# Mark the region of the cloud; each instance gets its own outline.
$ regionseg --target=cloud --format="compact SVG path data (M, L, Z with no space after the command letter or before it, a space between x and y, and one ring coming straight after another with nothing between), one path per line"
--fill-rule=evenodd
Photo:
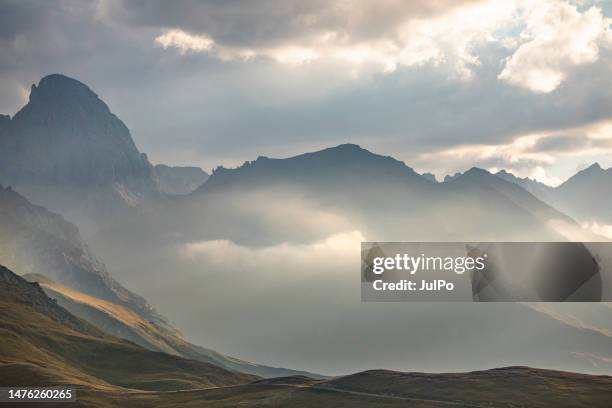
M602 224L595 222L586 222L582 224L583 228L603 237L610 239L612 239L612 225Z
M394 72L400 67L419 66L425 64L448 64L453 75L465 79L472 76L471 67L479 65L478 56L472 51L480 44L495 40L494 33L512 20L514 9L513 3L498 1L461 4L455 7L447 7L434 15L423 18L407 3L403 7L401 2L389 1L378 4L366 2L358 5L340 1L336 1L330 6L307 12L300 10L292 18L300 22L295 24L293 32L285 33L284 37L246 46L216 38L208 32L193 34L175 28L167 29L154 40L165 48L176 47L183 55L186 51L210 53L214 42L215 48L213 55L230 60L237 59L248 61L256 57L267 58L282 64L295 65L318 62L344 65L353 75L369 69L381 72ZM384 30L374 29L383 14L394 22ZM336 15L340 11L349 15L345 16ZM397 16L385 14L397 11ZM214 26L208 29L215 32Z
M129 127L137 145L155 162L201 166L209 170L220 164L233 167L261 155L285 157L349 141L405 161L410 165L440 173L451 163L423 163L420 155L463 146L494 146L508 144L518 136L568 130L612 118L612 90L608 85L612 48L600 38L597 61L568 67L562 86L547 94L528 92L507 80L497 79L507 60L532 38L522 36L529 11L541 3L518 1L317 1L265 1L241 3L209 1L151 2L124 2L119 0L36 2L0 2L0 105L3 113L15 113L27 99L27 90L44 75L60 71L89 85ZM550 164L539 161L540 170L559 179L567 173L558 167L565 154ZM522 172L533 174L535 163L522 162ZM554 156L549 140L539 148ZM502 166L506 161L492 158L490 166ZM590 9L588 5L578 8L581 15ZM563 143L573 143L571 131Z
M595 62L599 56L599 43L610 35L610 19L604 17L600 8L594 6L581 13L575 5L555 1L535 2L535 7L528 10L524 19L526 27L521 34L522 43L505 62L503 69L498 78L513 84L540 93L549 93L558 88L562 82L566 80L570 72L574 67Z
M194 52L209 52L213 46L214 42L211 38L205 35L193 35L180 30L173 29L166 32L166 33L155 38L155 42L159 44L164 48L168 48L170 47L177 48L183 54L189 51Z
M526 134L516 136L507 143L463 145L422 154L418 159L418 163L453 163L453 168L447 168L441 175L454 173L473 166L479 166L494 172L504 169L509 170L521 177L529 177L550 185L559 185L564 179L549 174L546 168L564 160L572 161L590 159L595 162L598 157L612 155L612 121L605 120L597 123L570 129ZM569 166L568 171L574 171L573 167ZM566 173L565 177L569 177L572 173Z
M264 274L267 270L275 278L280 270L299 270L305 273L318 274L321 266L338 268L355 264L350 259L358 259L360 243L366 240L360 231L355 230L350 232L334 234L309 244L293 244L285 243L259 248L253 248L236 244L228 240L215 240L192 242L180 245L178 249L180 256L190 261L200 261L205 260L211 267L230 272L242 273L246 270L257 271Z

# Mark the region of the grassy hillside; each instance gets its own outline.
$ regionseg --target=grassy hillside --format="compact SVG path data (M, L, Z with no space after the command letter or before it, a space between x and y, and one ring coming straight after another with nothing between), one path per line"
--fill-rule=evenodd
M249 363L190 343L179 334L160 329L159 325L146 319L128 307L95 297L57 283L39 274L28 274L23 277L32 282L37 282L43 289L47 295L71 313L91 323L98 328L119 338L126 339L152 351L158 351L208 363L223 367L229 370L265 377L296 375L305 375L316 378L324 378L315 374L292 370Z
M165 390L196 389L240 384L251 381L255 377L230 371L211 364L147 350L133 343L108 335L89 324L73 316L46 296L38 284L27 282L4 268L0 268L0 385L22 384L39 385L63 383L76 384L97 389L110 390L122 387L144 390Z
M500 369L466 373L440 374L404 373L381 370L368 371L327 381L314 381L310 379L293 377L283 379L265 380L239 386L168 393L160 392L123 394L105 391L88 391L80 394L80 401L92 406L117 407L201 407L220 408L239 407L354 408L392 408L399 407L422 408L578 408L604 408L610 406L609 402L612 397L612 377L584 375L550 370L541 370L524 367L509 367Z
M47 296L38 284L28 282L0 266L0 385L40 385L74 384L79 387L76 406L95 407L262 407L404 407L439 408L446 407L499 408L608 407L612 396L612 377L587 375L522 367L513 367L466 373L439 374L405 373L381 370L373 370L328 380L315 380L302 376L257 380L253 377L229 371L211 364L147 350L137 345L107 334L87 322L75 317ZM129 316L109 305L97 303L97 309L121 316L127 321ZM72 294L83 302L95 301Z

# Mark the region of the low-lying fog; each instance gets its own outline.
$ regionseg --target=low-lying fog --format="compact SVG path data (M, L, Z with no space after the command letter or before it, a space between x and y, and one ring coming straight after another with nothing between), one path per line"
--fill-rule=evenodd
M338 374L376 368L410 371L461 371L511 365L525 365L599 372L610 372L612 322L592 317L610 311L605 304L567 308L536 308L521 304L362 303L360 299L360 242L366 240L418 239L422 236L432 236L428 220L414 215L404 219L382 212L372 216L349 210L342 212L326 207L292 193L259 192L222 199L208 198L193 205L176 205L172 211L165 208L139 218L119 219L100 232L92 241L93 250L107 265L110 272L129 288L142 295L163 314L169 317L193 342L252 362L306 370L326 374ZM519 235L509 223L507 229L499 231L499 223L483 221L482 229L494 226L498 231L482 231L485 238L496 232L499 241L507 238L538 239L538 235L525 230ZM447 219L448 228L456 228L464 222ZM461 209L456 206L449 213L461 214Z

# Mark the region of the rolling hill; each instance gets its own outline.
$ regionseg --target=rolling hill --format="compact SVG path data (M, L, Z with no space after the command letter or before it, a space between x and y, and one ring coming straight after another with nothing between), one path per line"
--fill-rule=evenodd
M71 313L92 324L98 328L117 337L131 341L147 349L184 357L213 364L226 369L264 377L271 377L287 375L302 375L314 378L325 378L321 375L306 372L262 365L246 362L191 343L185 340L181 334L174 334L162 329L153 322L147 320L127 307L120 305L85 294L56 283L40 274L29 274L22 276L28 281L38 283L48 296Z
M211 364L147 350L135 344L109 335L71 314L45 295L38 284L28 282L4 267L0 267L0 329L3 339L0 343L0 381L2 385L26 384L31 385L74 384L89 388L108 390L118 390L122 388L130 388L144 390L170 390L204 388L239 384L251 381L255 377L227 370Z

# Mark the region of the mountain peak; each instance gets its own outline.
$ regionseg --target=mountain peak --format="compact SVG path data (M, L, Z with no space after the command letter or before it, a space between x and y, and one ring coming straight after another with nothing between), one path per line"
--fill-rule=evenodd
M331 147L318 151L304 154L296 157L300 157L309 155L316 156L332 156L343 157L366 156L375 156L375 154L367 150L356 144L350 143L346 143Z
M98 95L94 93L91 89L81 82L73 78L71 78L61 74L52 74L44 77L40 80L38 86L34 85L31 86L30 101L31 101L37 98L70 97L80 96L99 100Z
M52 74L41 79L37 85L33 85L28 103L9 121L1 128L3 136L0 140L0 177L7 184L25 184L38 185L45 184L95 187L106 186L116 183L127 183L136 189L144 191L155 190L151 164L137 149L126 126L90 88L78 80L59 74Z
M351 151L359 151L366 150L357 144L351 143L344 143L333 147L329 148L330 150Z
M359 182L364 183L366 179L373 183L380 180L401 179L405 182L423 183L431 186L431 182L417 173L403 162L388 156L379 155L352 143L346 143L321 150L281 159L259 156L257 160L245 162L245 164L235 169L228 169L221 167L216 168L210 178L199 190L204 191L233 185L252 186L257 182L303 183L307 185L330 188L339 184L355 183Z
M487 177L492 175L490 172L484 169L477 167L473 167L467 171L454 179L456 180L461 179L469 179Z
M599 171L603 170L601 166L598 162L596 162L592 164L592 165L585 169L585 171Z

